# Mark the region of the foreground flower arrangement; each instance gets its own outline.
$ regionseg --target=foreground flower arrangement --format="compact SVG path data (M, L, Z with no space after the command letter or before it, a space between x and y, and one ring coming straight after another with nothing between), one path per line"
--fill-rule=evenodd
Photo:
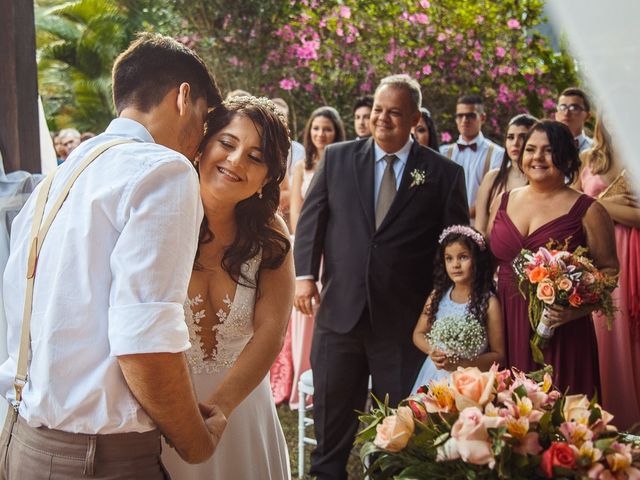
M589 401L585 395L563 395L552 387L550 373L544 370L527 375L515 370L498 370L496 365L487 373L475 368L458 369L450 377L421 388L418 394L405 399L396 410L378 401L378 408L360 417L366 426L357 436L362 443L361 456L370 479L500 479L561 478L607 480L614 479L640 479L640 437L619 433L611 423L612 417L593 400Z

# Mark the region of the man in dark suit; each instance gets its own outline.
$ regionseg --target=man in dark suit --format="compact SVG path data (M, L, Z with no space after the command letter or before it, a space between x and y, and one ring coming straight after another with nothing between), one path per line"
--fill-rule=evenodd
M421 93L418 83L405 74L384 78L376 90L370 122L372 137L328 146L308 192L297 227L294 252L297 277L295 307L308 315L319 296L315 283L323 257L322 298L316 318L311 357L314 383L314 424L318 445L312 454L311 475L321 479L347 479L345 467L357 427L356 410L363 410L366 401L368 377L372 376L373 393L380 399L387 393L393 406L408 395L423 360L423 355L412 343L412 331L432 286L432 270L438 235L449 224L469 223L463 169L431 149L419 145L409 134L420 118Z

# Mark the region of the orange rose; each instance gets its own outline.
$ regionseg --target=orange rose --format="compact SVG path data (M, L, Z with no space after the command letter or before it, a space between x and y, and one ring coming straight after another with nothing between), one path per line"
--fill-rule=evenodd
M474 407L483 408L494 396L495 371L482 372L476 367L471 367L464 369L460 368L456 371L452 373L450 382L454 395L456 406L460 412L465 408L470 407Z
M538 283L548 277L549 273L548 274L548 270L541 266L537 266L532 270L528 273L529 281L532 283Z
M547 304L553 304L555 300L555 290L553 282L547 279L545 279L538 284L537 290L536 294L538 298Z
M571 306L576 308L582 305L583 301L580 295L575 291L569 296L568 300Z
M377 433L374 442L376 446L391 452L398 452L405 448L410 438L414 431L415 427L411 407L402 406L397 409L396 415L392 415L385 418L382 424L378 424L376 428Z

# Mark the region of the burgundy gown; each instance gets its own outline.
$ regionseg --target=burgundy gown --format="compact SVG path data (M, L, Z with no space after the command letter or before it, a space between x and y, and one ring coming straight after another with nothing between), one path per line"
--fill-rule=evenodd
M543 225L524 238L509 217L506 210L509 199L509 191L502 196L501 202L490 237L491 249L498 261L498 293L503 313L507 343L507 365L526 372L542 368L532 360L530 346L531 326L528 318L527 301L518 291L516 278L511 263L523 248L535 251L540 247L546 245L551 238L562 243L569 238L569 250L572 251L579 246L586 246L586 237L582 223L582 218L594 199L586 195L581 195L567 214L558 217ZM599 376L597 342L593 324L590 315L567 323L556 329L550 344L543 352L546 363L554 367L554 383L563 393L567 387L572 394L582 393L590 397L595 393L599 393Z

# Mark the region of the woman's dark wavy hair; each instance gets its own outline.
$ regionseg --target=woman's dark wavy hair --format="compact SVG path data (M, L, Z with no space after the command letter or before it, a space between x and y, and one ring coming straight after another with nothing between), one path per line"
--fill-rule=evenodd
M310 116L306 124L303 137L303 141L305 152L305 157L304 164L305 170L312 170L314 166L314 161L318 161L321 159L317 158L317 150L311 139L311 124L315 118L321 116L330 120L334 126L335 134L334 143L340 142L344 141L346 137L344 125L339 113L335 108L328 106L323 106L313 111Z
M508 178L508 172L511 165L511 160L505 147L505 150L502 161L497 175L494 180L489 193L489 201L486 206L486 213L489 214L491 203L491 201L496 193L502 190L506 190ZM537 118L528 114L520 114L513 117L508 123L508 127L515 126L522 126L530 129L538 120Z
M421 115L427 127L429 134L429 143L428 147L439 153L439 144L437 128L429 110L425 107L421 107L420 110Z
M275 216L279 203L280 190L279 185L286 173L286 161L290 143L286 121L271 102L265 98L241 96L229 99L208 114L205 135L200 147L201 153L212 137L228 125L236 115L241 115L252 121L260 134L261 140L262 157L268 167L267 176L268 182L262 187L262 199L255 194L237 204L235 208L236 236L233 243L225 250L222 260L222 267L237 283L256 288L256 281L247 277L242 271L243 263L254 257L262 247L263 252L261 268L275 269L282 264L291 247L289 239L274 226ZM210 231L206 216L200 227L199 246L213 240L215 233ZM198 270L202 269L199 260L200 248L198 248L194 268Z
M518 166L522 171L522 160L526 145L532 134L536 131L546 133L551 148L552 156L552 163L565 175L565 184L572 184L580 169L581 161L579 157L579 152L572 134L569 128L561 122L550 120L543 120L535 123L530 129L525 140L525 145L518 159Z
M429 324L432 325L436 317L442 298L454 284L446 271L445 260L444 256L446 247L457 242L461 243L469 249L472 255L473 266L471 295L469 300L468 313L472 315L482 323L486 323L486 315L491 294L495 294L496 290L493 278L495 270L495 260L485 236L485 243L486 247L483 251L470 237L463 234L452 232L445 237L439 245L434 262L434 269L433 278L434 284L430 304L426 307L424 312L428 319ZM481 235L479 231L473 229Z

